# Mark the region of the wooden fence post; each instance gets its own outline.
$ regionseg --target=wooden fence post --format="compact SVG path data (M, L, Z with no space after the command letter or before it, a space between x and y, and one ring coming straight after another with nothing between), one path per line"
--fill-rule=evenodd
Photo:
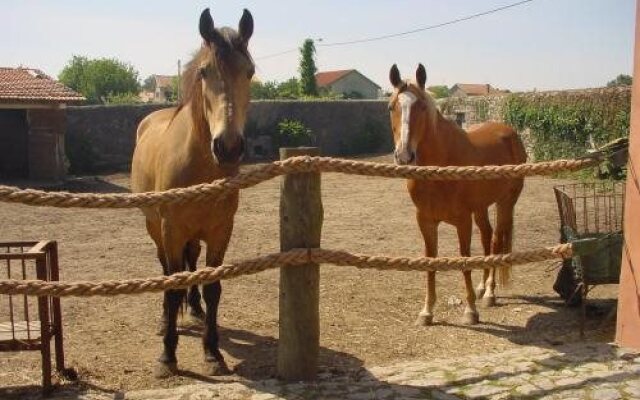
M307 264L302 266L280 268L279 331L277 369L280 378L289 381L311 380L316 379L319 347L319 264ZM284 175L281 182L280 221L280 234L281 252L296 248L314 248L320 246L323 211L321 196L320 173L313 172ZM296 156L306 155L315 156L319 155L319 148L280 148L280 160Z

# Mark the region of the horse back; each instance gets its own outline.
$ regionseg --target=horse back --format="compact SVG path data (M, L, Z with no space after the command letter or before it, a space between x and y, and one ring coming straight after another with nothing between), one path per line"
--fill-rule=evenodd
M477 165L491 165L520 164L525 163L527 158L523 143L515 130L510 126L506 124L497 122L485 122L485 123L473 125L467 131L469 140L476 150L479 158Z

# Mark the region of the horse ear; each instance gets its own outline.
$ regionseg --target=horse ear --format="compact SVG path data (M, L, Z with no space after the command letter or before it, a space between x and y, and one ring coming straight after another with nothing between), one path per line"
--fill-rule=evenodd
M254 27L254 23L252 15L247 9L244 9L243 14L239 23L239 34L244 42L247 43L251 37L253 33Z
M393 86L393 87L397 88L401 85L402 79L401 81L400 73L398 69L396 64L393 64L393 65L390 70L389 76L390 82Z
M426 82L427 80L427 76L426 71L424 66L420 63L416 71L416 81L421 89L425 89Z
M214 23L208 7L201 14L199 24L199 30L201 35L205 42L210 43L213 39L215 30L214 27Z

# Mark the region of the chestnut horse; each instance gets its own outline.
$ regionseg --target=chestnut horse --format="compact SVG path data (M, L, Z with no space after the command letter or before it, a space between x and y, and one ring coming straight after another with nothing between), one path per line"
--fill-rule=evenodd
M131 187L133 192L158 191L204 183L236 174L244 151L243 131L249 104L250 83L255 67L248 50L248 43L254 28L252 15L245 9L237 31L227 27L215 28L210 12L207 8L200 16L199 29L204 42L201 48L186 67L182 82L183 100L179 106L154 112L145 118L138 127L137 140L132 162ZM143 209L147 229L157 248L157 255L166 276L184 270L186 264L190 270L195 269L200 250L200 240L206 243L206 265L212 267L221 265L231 236L235 214L238 206L238 191L219 202L204 202L162 206ZM155 373L157 377L168 377L177 371L177 314L187 290L169 290L164 293L162 327L164 348ZM203 341L207 374L225 374L228 370L218 346L217 311L221 293L220 281L203 286L203 295L206 306L205 325ZM196 286L190 292L188 301L193 313L197 315L202 313L199 293Z
M478 125L466 132L440 113L434 101L425 91L426 71L421 63L417 69L415 82L402 81L398 68L394 63L390 71L390 81L394 88L389 104L391 123L395 145L395 162L400 165L444 166L521 164L527 160L523 144L514 130L505 124L489 122ZM485 255L511 251L514 207L523 187L523 178L513 179L445 181L408 180L408 191L417 209L417 221L425 242L427 257L437 257L437 228L441 221L455 226L459 240L460 254L469 257L472 231L472 216L480 231ZM417 324L428 325L433 322L433 308L436 300L435 287L435 272L428 272L425 306L418 316ZM463 271L466 290L466 305L463 322L467 324L477 324L479 320L475 304L476 296L473 289L470 271ZM483 279L478 288L478 296L484 295L483 302L487 307L495 304L495 269L485 269ZM496 203L497 224L494 232L488 218L488 207ZM500 270L501 283L507 283L510 271L506 268Z

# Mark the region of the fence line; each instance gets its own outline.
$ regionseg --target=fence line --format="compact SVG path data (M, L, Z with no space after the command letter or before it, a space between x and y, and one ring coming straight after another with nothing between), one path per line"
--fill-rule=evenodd
M36 280L0 280L0 294L9 295L22 295L64 297L69 296L113 296L125 294L139 294L149 292L159 292L171 289L187 288L193 285L210 283L215 281L234 278L243 275L253 274L269 269L313 263L328 263L340 266L350 266L382 270L409 271L451 271L474 270L495 267L510 266L555 259L572 257L572 245L567 243L560 245L528 251L484 256L462 257L417 258L373 256L323 249L296 249L220 266L216 268L208 267L192 272L182 272L167 276L161 276L144 279L117 280L98 282L56 282Z
M602 161L602 153L594 153L585 158L513 165L489 166L449 166L445 167L431 166L405 166L322 157L299 156L273 162L230 177L185 188L176 188L161 192L104 194L88 193L48 192L0 185L0 202L19 203L34 206L45 206L65 208L129 208L150 207L171 204L183 204L189 202L219 199L227 194L256 185L280 175L305 172L333 172L368 176L428 180L480 180L517 178L538 175L551 175L559 172L574 171L596 165Z

